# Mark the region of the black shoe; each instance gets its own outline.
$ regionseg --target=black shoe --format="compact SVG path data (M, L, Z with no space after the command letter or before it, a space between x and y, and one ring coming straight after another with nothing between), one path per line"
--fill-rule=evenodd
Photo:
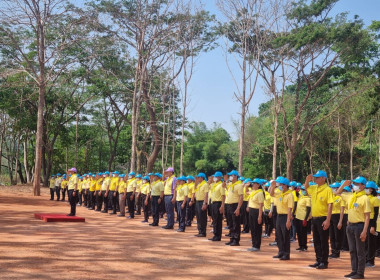
M279 258L279 259L283 257L282 255L278 254L272 257L275 258Z
M167 226L162 226L163 229L173 229L175 227L171 226L173 227L170 227L166 225Z
M290 260L290 257L288 256L282 256L282 257L278 259L280 260Z
M352 279L364 279L365 278L364 275L358 274L355 275L349 278Z
M117 213L112 212L110 213L108 214L110 215L115 215Z
M125 214L119 214L116 216L121 217L125 217Z
M314 264L309 265L309 267L315 268L319 266L321 264L319 262L315 262Z
M349 278L357 274L356 272L352 272L346 275L344 275L345 278Z
M239 246L241 245L237 242L231 242L230 246Z
M91 207L87 209L91 210L95 210L94 209L93 207Z
M232 235L228 234L225 234L226 237L230 237Z
M300 251L304 248L300 247L296 249L296 250Z
M243 230L242 233L247 234L245 233L249 233L249 231L247 231Z
M273 243L269 243L269 246L277 246L277 242L271 242Z
M71 214L67 214L67 216L75 216L75 214L69 213Z
M321 264L317 266L316 269L327 269L328 268L328 264L324 263L319 263Z
M94 210L100 212L102 210L99 209Z
M134 219L134 217L130 216L128 216L127 219Z
M194 236L198 237L206 237L206 235L204 234L203 234L200 233Z
M185 230L183 229L180 229L176 230L176 232L185 232Z
M375 264L370 262L367 262L366 265L366 267L375 267Z
M232 242L231 241L226 243L224 244L226 245L231 245Z
M150 226L158 226L158 224L151 223L151 224L148 225Z
M301 248L300 252L301 251L302 252L306 252L307 250L307 248Z
M334 258L338 258L341 257L337 254L332 253L332 254L329 255L329 258L336 259Z
M108 213L108 211L104 210L102 211L100 212L102 213Z

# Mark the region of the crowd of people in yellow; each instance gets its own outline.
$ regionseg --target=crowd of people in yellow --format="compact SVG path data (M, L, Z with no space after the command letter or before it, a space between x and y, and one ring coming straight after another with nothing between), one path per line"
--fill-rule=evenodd
M66 175L54 174L50 181L51 201L56 193L57 200L65 201L66 190L72 210L68 216L75 216L77 205L84 206L88 209L119 216L132 219L137 215L144 215L143 223L147 223L151 215L153 219L149 226L158 226L165 213L167 224L161 228L171 230L178 222L178 232L185 232L186 227L191 226L195 216L198 232L197 237L207 237L207 223L211 221L213 237L209 241L221 241L224 219L229 240L226 245L239 246L241 233L251 233L252 246L247 250L253 252L260 251L262 238L268 238L275 228L275 241L269 244L278 247L278 254L273 257L285 261L290 259L290 243L298 239L299 251L307 251L308 245L307 235L312 231L312 239L317 262L309 266L318 269L328 269L329 259L340 257L341 251L349 251L351 260L351 272L344 276L351 279L364 279L365 267L375 267L375 257L380 257L380 218L379 213L380 195L377 184L360 176L352 180L345 180L328 185L326 172L322 170L307 176L304 185L281 176L274 180L242 178L236 170L224 174L218 171L208 178L203 172L195 176L185 176L175 177L174 169L170 167L163 173L150 173L145 176L131 172L127 175L115 171L94 174L90 173L80 176L75 168L69 169Z

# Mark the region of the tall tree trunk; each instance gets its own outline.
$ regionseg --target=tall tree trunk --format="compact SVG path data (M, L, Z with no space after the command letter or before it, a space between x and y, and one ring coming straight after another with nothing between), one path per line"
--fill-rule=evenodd
M287 178L291 181L293 178L293 168L295 157L294 151L290 150L289 150L286 155L287 171Z
M278 139L278 117L279 113L278 106L278 97L276 91L275 78L274 71L271 71L271 90L272 94L274 97L274 120L273 137L273 141L272 162L272 177L273 181L277 176L276 175L277 159Z
M24 142L24 160L24 164L26 179L26 183L30 183L31 179L31 177L29 171L28 154L28 133L25 137Z
M1 176L2 160L3 154L2 150L3 144L3 137L4 137L2 132L0 132L0 174Z
M16 150L16 154L15 171L15 183L17 186L18 180L19 158L19 147L20 139L21 135L19 134L17 138L16 145L15 144Z
M175 157L175 124L176 126L175 117L176 113L175 106L175 95L174 97L175 92L173 89L172 98L172 156L171 165L174 169Z
M77 166L78 160L78 132L79 116L79 111L76 115L76 126L75 143L75 151L74 166Z
M353 177L353 158L354 144L353 127L351 116L349 120L350 130L350 134L349 139L350 145L350 172L351 180Z
M341 140L341 133L340 118L340 114L338 110L338 135L337 152L337 176L340 180L340 156Z

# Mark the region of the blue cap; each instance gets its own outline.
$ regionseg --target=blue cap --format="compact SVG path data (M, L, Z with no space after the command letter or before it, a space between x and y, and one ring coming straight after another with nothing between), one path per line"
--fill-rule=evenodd
M181 176L177 178L177 181L182 180L180 181L185 181L186 182L187 181L187 177L185 176Z
M143 175L139 174L135 177L138 178L142 178L142 176Z
M213 177L223 177L223 176L222 172L218 171L214 173L216 174L213 175Z
M268 182L266 179L261 179L262 183L264 184Z
M256 183L260 185L262 185L262 179L256 178L252 181L252 183Z
M297 182L295 181L291 181L290 184L291 187L297 187Z
M360 176L359 176L353 180L352 181L353 183L362 184L366 185L367 181L364 177Z
M304 186L301 185L300 189L302 190L306 190Z
M147 177L148 176L153 176L155 174L151 173L148 173Z
M242 176L238 178L238 180L243 181L245 181L245 178Z
M57 173L56 176L61 176L61 174L59 173Z
M115 174L119 175L119 172L118 171L114 171L113 174Z
M302 184L298 182L297 185L297 187L301 188L302 186Z
M195 180L194 176L190 175L188 177L187 175L187 180L190 180L195 181Z
M326 172L322 170L318 170L316 174L313 175L313 177L317 177L315 178L322 177L327 178L327 173Z
M95 178L97 176L94 174L90 176L94 177L92 178Z
M248 183L252 183L252 180L249 178L248 178L244 180L243 181L244 184Z
M342 185L338 182L336 182L330 185L328 185L332 188L338 188Z
M264 183L266 184L263 186L268 187L270 186L270 182L266 182L268 183Z
M309 186L318 185L314 182L309 182Z
M228 176L232 176L231 175L239 177L239 175L238 171L234 170L230 171L232 172L227 173Z
M136 175L135 172L131 171L133 172L131 172L127 175L131 176L135 176Z
M150 181L150 180L149 176L144 176L142 179L149 181Z
M365 188L369 189L370 188L377 190L378 190L378 187L374 181L368 181Z
M162 174L158 173L156 173L152 175L159 177L160 178L162 178Z
M342 189L346 190L344 191L351 192L351 188L348 186L347 186Z
M203 180L207 180L207 178L205 174L206 173L200 173L195 177L201 177L205 179Z
M288 179L284 177L279 177L275 180L277 184L278 183L283 184L289 186L290 184L290 183L289 179Z
M110 175L110 173L111 172L107 171L102 174L106 175Z

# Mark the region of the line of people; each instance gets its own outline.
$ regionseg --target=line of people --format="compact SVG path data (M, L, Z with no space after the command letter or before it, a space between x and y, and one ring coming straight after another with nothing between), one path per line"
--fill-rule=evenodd
M61 191L64 199L67 188L71 210L69 216L75 216L77 203L90 209L113 215L119 213L118 217L125 217L127 207L129 215L127 219L133 219L137 215L144 215L143 223L147 223L151 215L154 221L149 226L158 226L160 220L166 212L167 224L161 228L174 230L175 218L178 223L178 232L185 232L187 226L191 226L194 216L196 216L198 233L196 237L206 237L207 231L208 216L212 218L213 236L209 241L222 241L223 219L226 218L229 241L225 244L231 246L239 246L241 233L251 233L252 247L247 251L255 252L261 250L261 240L270 236L275 227L275 242L269 244L278 246L278 254L273 257L284 261L290 259L290 243L297 236L300 251L307 251L307 235L312 230L316 262L309 267L327 270L329 259L339 258L342 250L350 250L352 272L344 276L353 279L363 279L365 267L373 267L375 263L375 256L380 257L380 222L379 209L380 193L376 184L361 177L327 185L327 173L321 170L313 175L308 175L304 184L289 180L283 176L271 181L257 178L252 180L243 178L234 170L224 175L218 171L208 178L203 172L195 176L185 176L175 177L174 169L170 167L165 172L163 177L161 173L150 173L144 176L130 172L127 176L118 172L91 173L80 176L75 168L69 169L67 174L52 176L50 183L51 200L57 193L57 201Z

